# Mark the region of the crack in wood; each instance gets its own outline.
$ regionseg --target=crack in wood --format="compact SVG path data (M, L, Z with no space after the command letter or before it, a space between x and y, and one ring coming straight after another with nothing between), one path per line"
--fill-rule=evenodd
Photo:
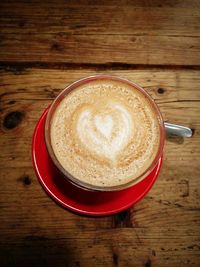
M130 216L131 216L130 214L130 210L126 210L124 211L119 213L113 216L113 228L131 228L133 227Z
M190 102L200 102L200 99L187 99L189 100L185 99L182 99L178 100L167 101L159 102L161 101L157 101L156 100L157 104L166 104L177 103L181 103L184 102L182 103L187 102L185 103Z
M111 69L116 70L132 70L142 69L147 70L145 69L166 70L200 70L200 65L187 65L163 64L165 65L157 64L134 64L123 62L116 62L94 63L88 63L58 62L54 62L32 61L21 62L17 61L0 61L0 70L3 70L10 71L16 74L16 75L20 74L24 74L25 70L28 69L34 68L57 69L84 69L103 70L107 70Z

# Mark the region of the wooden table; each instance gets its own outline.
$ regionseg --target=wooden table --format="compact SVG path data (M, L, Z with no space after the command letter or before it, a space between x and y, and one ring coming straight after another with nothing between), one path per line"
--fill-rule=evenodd
M147 267L200 266L200 109L200 0L181 0L153 1L141 0L63 1L42 1L8 0L0 3L1 17L0 50L1 76L0 107L1 117L0 142L0 266L107 266L143 266ZM127 211L109 217L95 218L76 215L62 208L49 198L38 182L31 163L31 142L34 129L38 119L43 111L66 85L82 77L100 73L111 74L126 77L144 87L156 100L166 120L191 127L194 133L192 139L169 138L166 142L163 167L160 176L153 188L145 198Z

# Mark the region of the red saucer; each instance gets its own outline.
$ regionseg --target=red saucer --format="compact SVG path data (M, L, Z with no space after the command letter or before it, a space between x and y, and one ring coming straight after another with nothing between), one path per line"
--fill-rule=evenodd
M41 184L45 190L57 203L70 210L81 214L93 216L101 216L110 215L125 210L143 198L148 192L157 178L162 164L162 159L161 157L157 165L147 178L131 187L120 191L110 192L95 192L87 191L77 187L69 182L62 176L53 163L47 152L44 137L44 125L48 109L46 109L37 123L33 137L32 148L32 159L36 174Z

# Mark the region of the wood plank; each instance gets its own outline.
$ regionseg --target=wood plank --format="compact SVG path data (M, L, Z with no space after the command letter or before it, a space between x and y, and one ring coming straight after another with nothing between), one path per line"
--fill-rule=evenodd
M26 234L34 228L43 230L42 234L48 234L49 228L62 229L58 235L62 235L62 231L82 231L85 229L90 230L115 228L120 225L115 223L111 217L105 217L98 220L94 218L80 217L58 206L46 194L39 183L32 167L20 167L7 170L8 168L1 169L1 188L0 207L1 211L0 215L1 219L1 236L7 239L17 239ZM162 227L167 229L171 224L176 223L176 226L191 229L199 221L200 217L199 209L200 203L198 190L200 183L198 178L199 170L191 171L185 174L185 170L178 167L174 172L168 163L164 163L162 171L159 178L153 188L144 199L132 208L129 215L130 220L129 225L124 228L145 228L151 227L154 220L153 227ZM67 215L67 220L62 221ZM28 202L28 206L23 204ZM16 233L16 226L18 230Z
M47 196L38 181L32 168L30 148L33 131L37 121L44 108L48 106L56 95L66 86L77 79L87 76L102 73L102 69L89 69L83 70L79 69L5 68L0 71L0 111L1 117L0 140L0 256L1 266L115 266L194 266L198 266L200 258L199 212L200 202L200 167L197 160L200 156L200 128L199 107L200 95L199 87L200 79L200 70L145 69L113 70L104 69L103 73L125 77L143 86L157 102L165 118L173 122L187 125L195 129L194 136L190 139L171 138L166 141L163 168L157 181L150 192L143 200L127 211L117 215L100 218L92 218L76 215L62 208ZM10 117L10 122L5 120Z
M176 37L165 36L136 36L128 35L124 36L99 34L101 35L67 35L59 32L58 34L33 34L29 35L23 34L10 34L1 36L0 51L0 57L2 62L7 63L15 61L20 62L29 62L62 63L91 64L89 63L102 64L119 63L148 65L152 64L157 65L187 65L198 66L200 57L200 37L184 37L180 36Z
M19 126L11 130L2 127L0 131L2 144L7 147L4 154L0 154L0 164L11 167L22 166L30 167L30 153L26 154L30 147L31 137L37 120L42 112L50 103L53 98L65 87L69 84L78 79L87 76L101 73L101 71L83 70L57 70L35 69L26 69L19 75L15 75L16 72L2 71L1 80L1 117L5 120L6 116L12 112L21 112L23 119ZM157 102L163 113L164 119L176 123L185 124L197 131L193 140L187 140L180 146L173 142L169 144L170 148L169 152L172 157L175 150L180 149L180 154L189 157L191 151L193 151L193 157L199 157L199 151L197 145L199 141L198 133L199 129L199 107L200 95L199 86L200 78L199 71L191 70L173 71L167 70L163 71L157 70L114 70L105 72L106 73L125 77L139 84L147 90ZM11 155L14 147L17 155ZM187 157L184 161L186 167L188 158ZM22 138L16 139L16 136L20 136ZM184 115L187 109L187 116ZM162 89L160 94L158 89Z
M31 62L84 63L106 64L111 62L131 64L190 65L199 65L200 53L200 7L194 2L190 7L162 6L145 7L130 5L90 5L63 3L52 2L50 7L45 3L15 3L3 2L1 5L1 27L0 60L4 62Z
M105 6L122 5L126 6L143 7L176 7L180 8L185 7L191 7L195 8L200 6L200 4L198 0L176 0L176 2L173 1L175 0L166 0L161 2L160 0L155 0L151 1L147 0L112 0L108 1L104 0L99 1L85 0L79 0L78 2L73 0L68 0L67 4L71 6L84 5L91 6L89 5L96 6L100 6L104 5ZM60 1L52 0L43 0L42 2L39 0L31 0L31 4L39 4L48 6L49 4L54 5L57 3L57 5L65 5L66 1L64 0L58 0ZM6 0L5 2L1 1L2 4L8 4L6 3L12 4L16 3L16 1L14 0ZM17 4L25 4L30 3L29 1L25 0L18 0Z
M150 266L146 262L150 262L151 266L179 266L198 266L197 261L199 259L198 252L197 240L195 234L196 227L188 233L191 235L184 234L184 227L183 231L173 228L170 230L153 227L149 229L113 229L92 231L74 232L78 238L75 239L73 235L68 236L64 235L62 238L58 238L56 233L52 230L52 234L48 236L26 236L16 241L15 247L12 243L9 247L6 241L4 248L3 247L5 261L9 257L19 265L25 262L25 266L34 266L40 263L40 266L53 266L52 264L56 262L59 266L141 266ZM79 261L79 265L75 264ZM9 254L8 249L11 249Z
M199 226L200 214L197 207L193 207L195 199L200 197L195 192L195 188L199 187L199 183L190 189L190 195L183 197L185 184L177 183L175 179L163 183L163 173L147 197L130 210L130 226L124 228L115 226L116 216L95 219L76 215L65 210L58 206L45 194L35 176L32 168L17 168L12 171L3 169L1 184L2 188L0 196L1 204L0 211L0 235L3 242L0 246L0 255L1 263L5 261L5 267L12 259L18 265L34 266L40 263L40 266L47 266L41 262L41 258L50 265L55 263L63 265L67 262L69 266L75 266L76 261L80 262L81 266L115 266L113 257L118 257L119 266L140 266L149 261L155 266L198 266L199 255ZM24 177L29 177L30 183L25 182ZM178 202L182 200L182 205Z
M49 3L31 4L29 3L21 5L18 3L11 4L6 2L1 4L2 16L0 19L1 23L2 33L38 34L41 33L59 33L68 35L72 34L77 35L97 35L101 34L106 35L110 34L113 35L137 35L141 36L145 35L170 36L200 36L199 31L200 27L198 23L200 18L199 9L193 6L189 8L169 7L159 8L161 7L135 7L122 5L120 8L116 5L112 6L108 6L100 5L96 6L74 5L69 5L66 1L65 4L60 4L56 2L49 7ZM110 16L112 13L112 19ZM186 28L186 23L188 24Z

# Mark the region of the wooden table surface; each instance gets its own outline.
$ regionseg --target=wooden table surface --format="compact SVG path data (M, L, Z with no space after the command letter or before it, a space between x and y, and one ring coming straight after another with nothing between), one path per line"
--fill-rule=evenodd
M153 0L71 1L7 0L0 3L1 22L0 45L0 111L1 117L0 142L0 266L72 266L76 267L93 266L142 266L147 267L200 266L200 0L169 0L163 1ZM165 120L191 127L194 133L192 139L168 138L165 146L163 167L158 180L145 198L129 210L112 216L97 218L80 216L65 210L48 197L40 185L33 170L31 159L31 142L34 128L42 112L65 86L82 77L98 73L110 74L126 77L144 87L153 97L159 105Z

